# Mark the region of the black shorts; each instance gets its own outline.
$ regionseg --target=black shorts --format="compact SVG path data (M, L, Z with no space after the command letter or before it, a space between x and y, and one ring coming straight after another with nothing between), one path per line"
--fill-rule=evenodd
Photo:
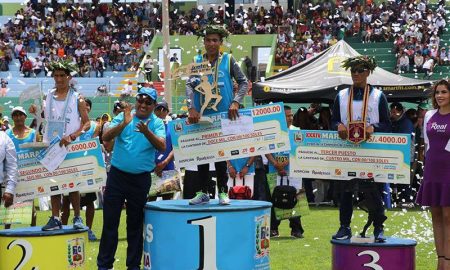
M91 192L93 193L80 194L80 207L84 207L93 202L97 199L97 196L95 192Z

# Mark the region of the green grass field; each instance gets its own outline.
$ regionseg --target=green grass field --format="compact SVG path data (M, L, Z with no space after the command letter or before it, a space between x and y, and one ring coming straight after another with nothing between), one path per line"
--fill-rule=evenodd
M295 239L290 237L290 229L287 221L282 221L280 228L280 237L271 239L270 250L271 269L278 270L326 270L331 269L331 247L330 240L331 236L336 230L338 226L338 209L329 207L311 207L311 214L302 218L302 222L305 232L303 239ZM416 270L429 270L436 269L436 263L431 225L431 217L429 212L417 209L407 211L398 209L387 212L389 218L386 223L385 231L387 236L391 236L416 239L418 243L416 250ZM123 211L119 234L119 244L116 256L115 270L125 270L126 248L125 212ZM99 242L90 242L87 247L88 269L96 269L95 263L98 250ZM353 233L361 231L367 215L363 211L355 210L352 225ZM94 224L94 231L99 239L101 235L103 212L97 209ZM38 212L38 225L43 226L51 212ZM82 214L84 219L84 211Z

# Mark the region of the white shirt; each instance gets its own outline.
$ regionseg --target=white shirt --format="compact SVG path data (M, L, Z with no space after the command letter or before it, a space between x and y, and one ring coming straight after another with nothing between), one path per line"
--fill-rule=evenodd
M5 132L1 131L0 134L0 183L4 182L6 186L5 193L9 193L14 194L15 188L17 184L18 176L17 156L14 144L11 139Z

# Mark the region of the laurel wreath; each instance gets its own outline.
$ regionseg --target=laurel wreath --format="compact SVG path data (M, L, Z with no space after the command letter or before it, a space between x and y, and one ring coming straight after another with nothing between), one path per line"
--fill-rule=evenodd
M377 66L377 64L375 58L370 56L364 55L362 56L350 57L343 61L341 67L347 70L357 66L362 66L366 68L370 71L372 72Z

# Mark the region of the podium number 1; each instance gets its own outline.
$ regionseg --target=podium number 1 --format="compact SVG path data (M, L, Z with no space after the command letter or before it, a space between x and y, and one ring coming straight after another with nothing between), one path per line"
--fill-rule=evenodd
M383 270L383 267L375 263L379 262L380 256L377 252L370 250L365 250L367 251L363 251L357 254L358 256L367 255L371 256L372 260L371 262L363 264L363 266L369 267L370 268L374 270Z
M217 270L216 261L216 217L211 216L207 216L202 218L196 219L187 220L187 223L193 225L199 225L199 248L200 246L199 255L199 266L198 270Z

